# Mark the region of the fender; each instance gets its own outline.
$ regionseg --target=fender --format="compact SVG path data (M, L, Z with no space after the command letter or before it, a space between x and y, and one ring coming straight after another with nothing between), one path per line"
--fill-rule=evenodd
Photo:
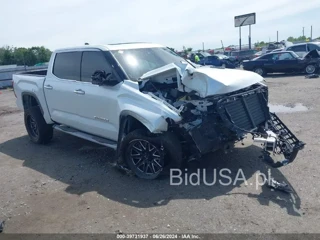
M121 112L120 117L120 124L121 122L121 118L122 118L126 116L130 116L132 117L138 121L144 126L152 133L160 133L168 130L168 124L164 116L163 116L159 114L142 109L140 109L139 113L134 111L129 110L125 110Z

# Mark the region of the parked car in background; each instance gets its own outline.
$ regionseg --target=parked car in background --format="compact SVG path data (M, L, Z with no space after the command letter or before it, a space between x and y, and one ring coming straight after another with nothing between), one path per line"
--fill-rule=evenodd
M254 55L256 52L256 50L241 50L237 51L233 51L231 52L231 56L235 58L236 61L240 64L241 64L243 60L248 60L252 59Z
M262 76L268 73L285 73L300 72L304 72L308 74L312 74L319 70L320 58L319 54L315 49L307 54L304 58L300 58L295 52L291 51L284 51L276 53L269 53L262 56L249 61L243 61L243 69L246 70L253 71Z
M222 54L215 54L217 55L209 56L205 57L200 60L199 64L202 65L210 65L222 67L227 68L235 68L236 66L236 64L229 59L230 58Z
M320 42L312 42L308 43L301 43L290 46L286 48L286 51L292 51L294 52L301 57L303 57L309 52L313 50L317 50L320 51Z
M189 59L193 62L195 62L195 55L198 55L200 59L200 60L204 58L205 57L211 56L211 54L207 52L199 51L201 52L193 52L189 55Z
M262 51L260 51L256 52L253 56L253 58L256 58L261 56L262 55L263 55Z

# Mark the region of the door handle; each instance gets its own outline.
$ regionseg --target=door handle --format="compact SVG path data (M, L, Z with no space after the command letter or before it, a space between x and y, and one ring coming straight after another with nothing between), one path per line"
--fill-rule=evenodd
M52 90L54 88L50 85L44 85L44 88L47 89Z
M84 93L86 92L80 89L76 89L78 90L74 90L74 93L82 95L86 94Z

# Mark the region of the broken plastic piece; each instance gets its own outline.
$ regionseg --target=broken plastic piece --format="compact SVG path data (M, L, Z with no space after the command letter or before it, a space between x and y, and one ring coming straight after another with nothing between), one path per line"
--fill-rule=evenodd
M289 185L284 182L281 183L276 180L273 178L271 178L268 182L267 180L268 187L272 188L276 190L282 191L288 193L294 192L293 191L291 187L289 187Z
M306 75L305 78L319 78L319 74L308 74L310 75Z

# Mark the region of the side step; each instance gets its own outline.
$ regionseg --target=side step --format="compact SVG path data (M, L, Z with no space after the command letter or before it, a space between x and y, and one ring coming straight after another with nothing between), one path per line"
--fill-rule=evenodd
M110 148L115 149L117 148L117 142L115 141L92 135L78 130L64 125L58 125L56 124L52 127L57 130L74 136L90 141Z

